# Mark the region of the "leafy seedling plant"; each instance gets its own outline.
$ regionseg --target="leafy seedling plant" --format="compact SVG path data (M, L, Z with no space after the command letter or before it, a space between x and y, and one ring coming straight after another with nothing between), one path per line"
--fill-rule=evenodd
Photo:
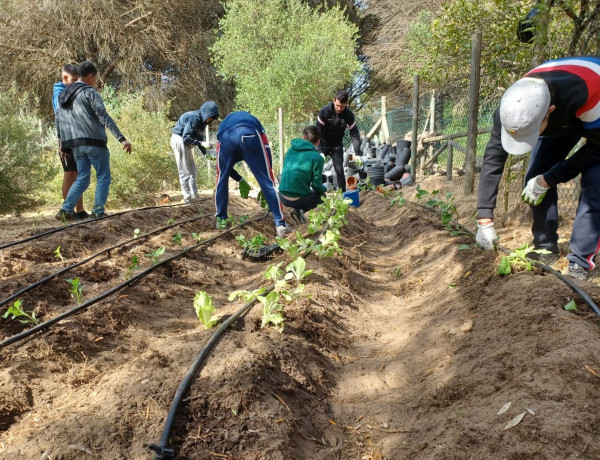
M60 259L61 262L64 261L64 257L62 255L60 249L61 251L61 246L58 246L54 252L54 257Z
M297 257L293 262L289 263L286 267L286 272L285 279L295 279L299 283L305 278L309 276L313 273L313 270L306 270L306 264L305 259L301 257Z
M140 269L138 256L134 254L125 274L125 279L129 279L132 275L133 271L138 270Z
M157 264L159 259L161 255L163 255L165 251L165 247L161 247L154 250L150 253L144 254L148 257L152 259L154 265Z
M397 205L398 207L402 207L407 204L407 199L403 196L402 192L397 192L396 196L395 197L391 199L390 204L393 205Z
M72 279L66 279L70 286L69 291L71 293L71 297L75 300L78 305L82 304L83 298L83 290L84 286L80 282L80 278L76 278Z
M171 218L166 221L166 225L173 225L171 224L175 223L176 219L175 218Z
M216 219L217 225L217 229L221 229L222 230L227 228L228 220L229 219L222 219L218 217Z
M206 292L202 291L198 291L194 298L194 307L197 315L205 330L212 329L219 319L219 315L214 315L215 309L212 303L212 299Z
M240 235L236 237L236 241L247 251L252 250L257 250L264 246L267 241L269 240L260 233L249 239L244 236L245 235Z
M284 308L279 302L280 294L275 291L271 291L265 296L257 296L257 298L263 305L263 315L261 327L265 327L269 324L272 324L280 332L282 332L284 328L284 320L282 315Z
M11 320L15 320L16 319L23 324L39 324L39 321L36 317L34 312L32 311L27 312L22 309L22 300L16 300L12 306L10 306L3 316L5 319L12 315Z
M508 256L502 256L497 272L501 275L506 275L512 273L513 266L517 266L524 267L528 271L533 271L533 266L532 261L527 258L526 253L535 252L541 254L549 254L550 251L543 249L538 249L530 248L528 243L527 243L511 252Z
M137 228L133 231L133 235L134 239L139 237L140 231L140 230L141 229Z
M192 236L199 244L202 241L203 237L199 234L194 232L193 234L192 232Z
M183 246L182 237L181 233L178 232L178 233L174 235L172 239L175 244L178 245Z

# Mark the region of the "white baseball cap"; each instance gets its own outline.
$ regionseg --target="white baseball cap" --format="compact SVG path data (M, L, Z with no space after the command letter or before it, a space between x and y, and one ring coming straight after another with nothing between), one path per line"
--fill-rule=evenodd
M550 92L546 83L541 79L525 77L519 80L506 90L502 98L500 106L500 117L502 125L501 138L503 148L509 153L515 155L521 155L531 151L539 138L541 125L548 112L551 100Z

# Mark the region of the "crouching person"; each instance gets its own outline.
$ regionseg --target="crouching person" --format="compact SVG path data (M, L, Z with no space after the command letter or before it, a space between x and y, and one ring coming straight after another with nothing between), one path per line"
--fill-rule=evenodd
M302 139L293 139L290 148L285 155L279 190L279 195L283 205L292 208L292 218L299 223L306 223L304 213L314 208L320 204L326 191L326 187L322 184L322 175L324 163L324 159L318 152L316 148L320 142L320 130L315 126L308 126L303 130Z

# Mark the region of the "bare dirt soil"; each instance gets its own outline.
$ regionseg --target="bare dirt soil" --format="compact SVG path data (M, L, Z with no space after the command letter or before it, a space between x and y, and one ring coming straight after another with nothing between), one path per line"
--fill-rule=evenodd
M451 236L441 223L440 215L414 204L414 187L404 191L411 201L403 207L390 204L390 198L375 192L360 192L360 208L351 208L340 242L343 254L327 259L307 258L307 267L315 272L306 280L306 295L286 306L284 332L261 327L262 309L260 303L227 331L199 372L176 417L169 443L180 459L479 459L600 459L600 320L565 283L538 270L501 276L496 272L501 253L481 251L468 234ZM212 333L203 329L192 306L196 291L205 290L224 319L243 306L243 301L228 302L230 292L269 284L262 275L269 264L289 261L284 252L261 264L243 259L234 236L264 234L273 242L274 226L270 215L194 250L81 312L25 340L0 349L0 459L151 459L149 444L158 443L177 386ZM213 201L208 198L193 205L133 211L80 225L22 244L0 249L0 291L2 300L38 280L121 241L156 228L196 217L200 219L112 250L20 296L24 307L45 321L74 307L65 278L80 277L86 301L121 283L134 253L145 269L153 263L145 254L165 246L164 258L181 250L172 237L181 232L184 247L194 246L193 232L208 238L215 235ZM0 219L0 245L57 226L52 215ZM525 211L499 217L498 229L503 245L514 248L530 240ZM230 214L260 217L265 213L255 202L230 197ZM456 200L462 222L472 226L474 213L473 196ZM30 327L7 319L0 319L0 341ZM597 302L600 298L600 287L593 280L577 282ZM424 189L453 187L443 181L422 182ZM580 312L567 312L562 307L573 298ZM515 427L503 429L518 414L525 414ZM65 260L54 257L57 246ZM512 404L503 414L497 412L508 403Z

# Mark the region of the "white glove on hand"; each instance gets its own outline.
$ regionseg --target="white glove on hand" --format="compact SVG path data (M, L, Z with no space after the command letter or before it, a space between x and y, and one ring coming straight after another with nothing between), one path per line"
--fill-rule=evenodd
M493 250L498 239L498 238L494 229L494 222L483 224L478 224L478 228L476 236L476 242L485 250Z
M521 197L523 201L531 205L536 206L540 204L544 197L549 187L544 187L538 183L537 176L528 181L525 187L522 192Z

